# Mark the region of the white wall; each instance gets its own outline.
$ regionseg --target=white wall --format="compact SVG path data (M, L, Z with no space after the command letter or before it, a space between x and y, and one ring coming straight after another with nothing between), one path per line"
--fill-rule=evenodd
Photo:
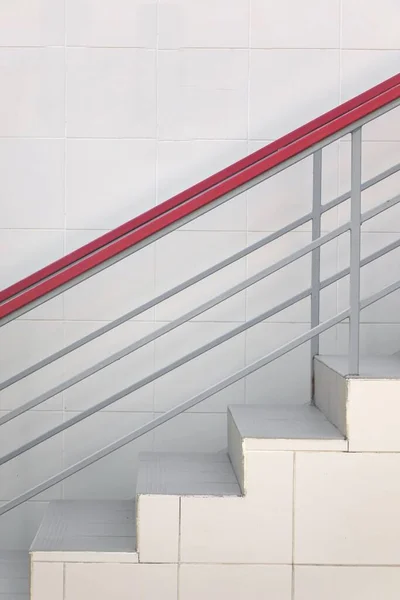
M359 2L355 0L175 0L2 0L0 8L0 287L6 286L317 115L400 70L399 6L395 0ZM1 380L156 294L310 210L311 160L306 161L135 255L101 275L4 327L0 333L0 364ZM238 369L308 328L309 304L303 303L225 344L208 355L149 386L0 469L0 501L8 499ZM305 346L123 450L0 519L0 547L26 547L49 497L130 497L134 493L137 450L219 450L225 448L226 404L237 402L305 402L309 396L308 350ZM96 378L74 387L1 429L1 454L58 423L207 340L217 336L309 284L309 259L303 260L121 362ZM199 288L151 311L60 363L0 393L0 410L2 414L186 310L310 240L309 227L304 227L236 265ZM362 176L366 179L400 159L400 117L398 112L366 128ZM392 353L400 349L398 294L363 313L362 344L363 350ZM324 202L349 187L349 141L345 140L324 150ZM363 252L368 253L396 238L400 231L399 211L395 209L365 226ZM399 253L365 269L362 292L369 293L400 276ZM348 260L348 241L345 237L323 249L323 275L343 267ZM348 291L346 281L323 293L323 319L345 307ZM399 192L400 179L396 177L363 195L366 208ZM347 330L345 324L323 337L324 352L341 352L346 350ZM344 206L323 219L325 232L344 220L347 215Z

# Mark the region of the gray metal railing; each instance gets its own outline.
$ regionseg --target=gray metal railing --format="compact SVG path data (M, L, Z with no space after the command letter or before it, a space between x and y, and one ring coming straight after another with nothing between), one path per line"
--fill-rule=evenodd
M152 373L41 435L0 457L0 466L112 404L243 332L306 298L311 298L311 329L204 391L95 453L15 498L0 507L0 516L115 451L162 424L305 343L311 340L311 360L319 353L319 335L346 319L349 319L349 375L358 375L359 368L360 311L400 288L400 281L394 283L368 298L360 299L360 275L362 267L400 247L400 239L361 259L361 225L400 202L400 194L365 212L361 213L361 193L400 171L400 162L365 182L361 182L362 125L399 106L398 100L335 134L238 189L217 202L212 208L309 156L313 155L313 195L311 212L207 269L91 333L0 383L0 392L155 306L303 225L311 221L312 241L308 244L153 332L9 412L0 419L1 426L134 352L297 260L311 253L311 286L283 302L269 309L226 333ZM351 190L322 205L322 148L351 133ZM320 274L320 247L350 231L350 266L321 281ZM346 276L350 276L349 308L324 322L320 322L320 292ZM350 199L351 203L351 216L350 221L321 236L321 215ZM194 218L190 216L181 225Z

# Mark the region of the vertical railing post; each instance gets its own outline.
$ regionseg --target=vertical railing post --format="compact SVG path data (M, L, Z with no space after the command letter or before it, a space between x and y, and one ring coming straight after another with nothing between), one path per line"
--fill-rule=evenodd
M361 242L361 176L362 154L362 142L361 127L352 132L351 139L351 219L350 242L350 310L349 337L349 375L359 375L359 370L360 319L360 264Z
M321 209L322 187L322 148L313 153L313 194L312 217L312 239L313 241L319 238L321 234ZM320 322L320 246L312 251L311 278L311 328L318 326ZM319 352L319 336L316 336L311 339L311 374L312 378L311 393L311 401L314 402L314 358Z

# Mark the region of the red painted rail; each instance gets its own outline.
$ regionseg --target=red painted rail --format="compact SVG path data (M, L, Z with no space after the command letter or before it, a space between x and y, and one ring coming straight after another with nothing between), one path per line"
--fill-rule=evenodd
M259 175L278 165L381 108L400 97L400 73L346 102L288 134L153 208L16 283L0 292L0 319L28 305L140 242L253 179Z

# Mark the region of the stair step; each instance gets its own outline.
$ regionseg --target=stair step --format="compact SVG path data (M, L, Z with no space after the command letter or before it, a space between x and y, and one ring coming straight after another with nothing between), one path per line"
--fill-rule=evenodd
M317 406L327 417L347 438L349 450L357 452L400 452L400 438L398 434L398 424L400 417L400 355L385 356L377 355L360 356L359 375L349 375L348 366L348 355L323 355L316 357L314 365L315 387L315 401Z
M347 449L346 440L336 427L330 423L323 413L316 407L309 405L234 405L229 407L228 418L233 421L243 445L243 450L335 450L339 451Z
M241 492L228 455L224 453L162 453L153 452L139 454L140 464L136 491L137 495L185 495L240 496Z
M368 355L366 356L360 356L359 367L359 373L358 377L366 379L400 379L400 355L385 356L381 355ZM316 360L321 362L344 377L348 377L348 355L323 355L316 357Z
M0 551L0 600L28 600L29 596L29 557L28 552L8 551Z
M71 553L79 553L79 560L84 560L96 562L96 557L100 560L117 560L121 563L121 553L125 555L124 562L137 562L136 547L135 501L111 501L54 501L50 503L39 529L30 549L30 553L35 553L35 560L44 560L52 556L51 560L56 560L55 554L62 553L68 555L64 560L72 559Z

